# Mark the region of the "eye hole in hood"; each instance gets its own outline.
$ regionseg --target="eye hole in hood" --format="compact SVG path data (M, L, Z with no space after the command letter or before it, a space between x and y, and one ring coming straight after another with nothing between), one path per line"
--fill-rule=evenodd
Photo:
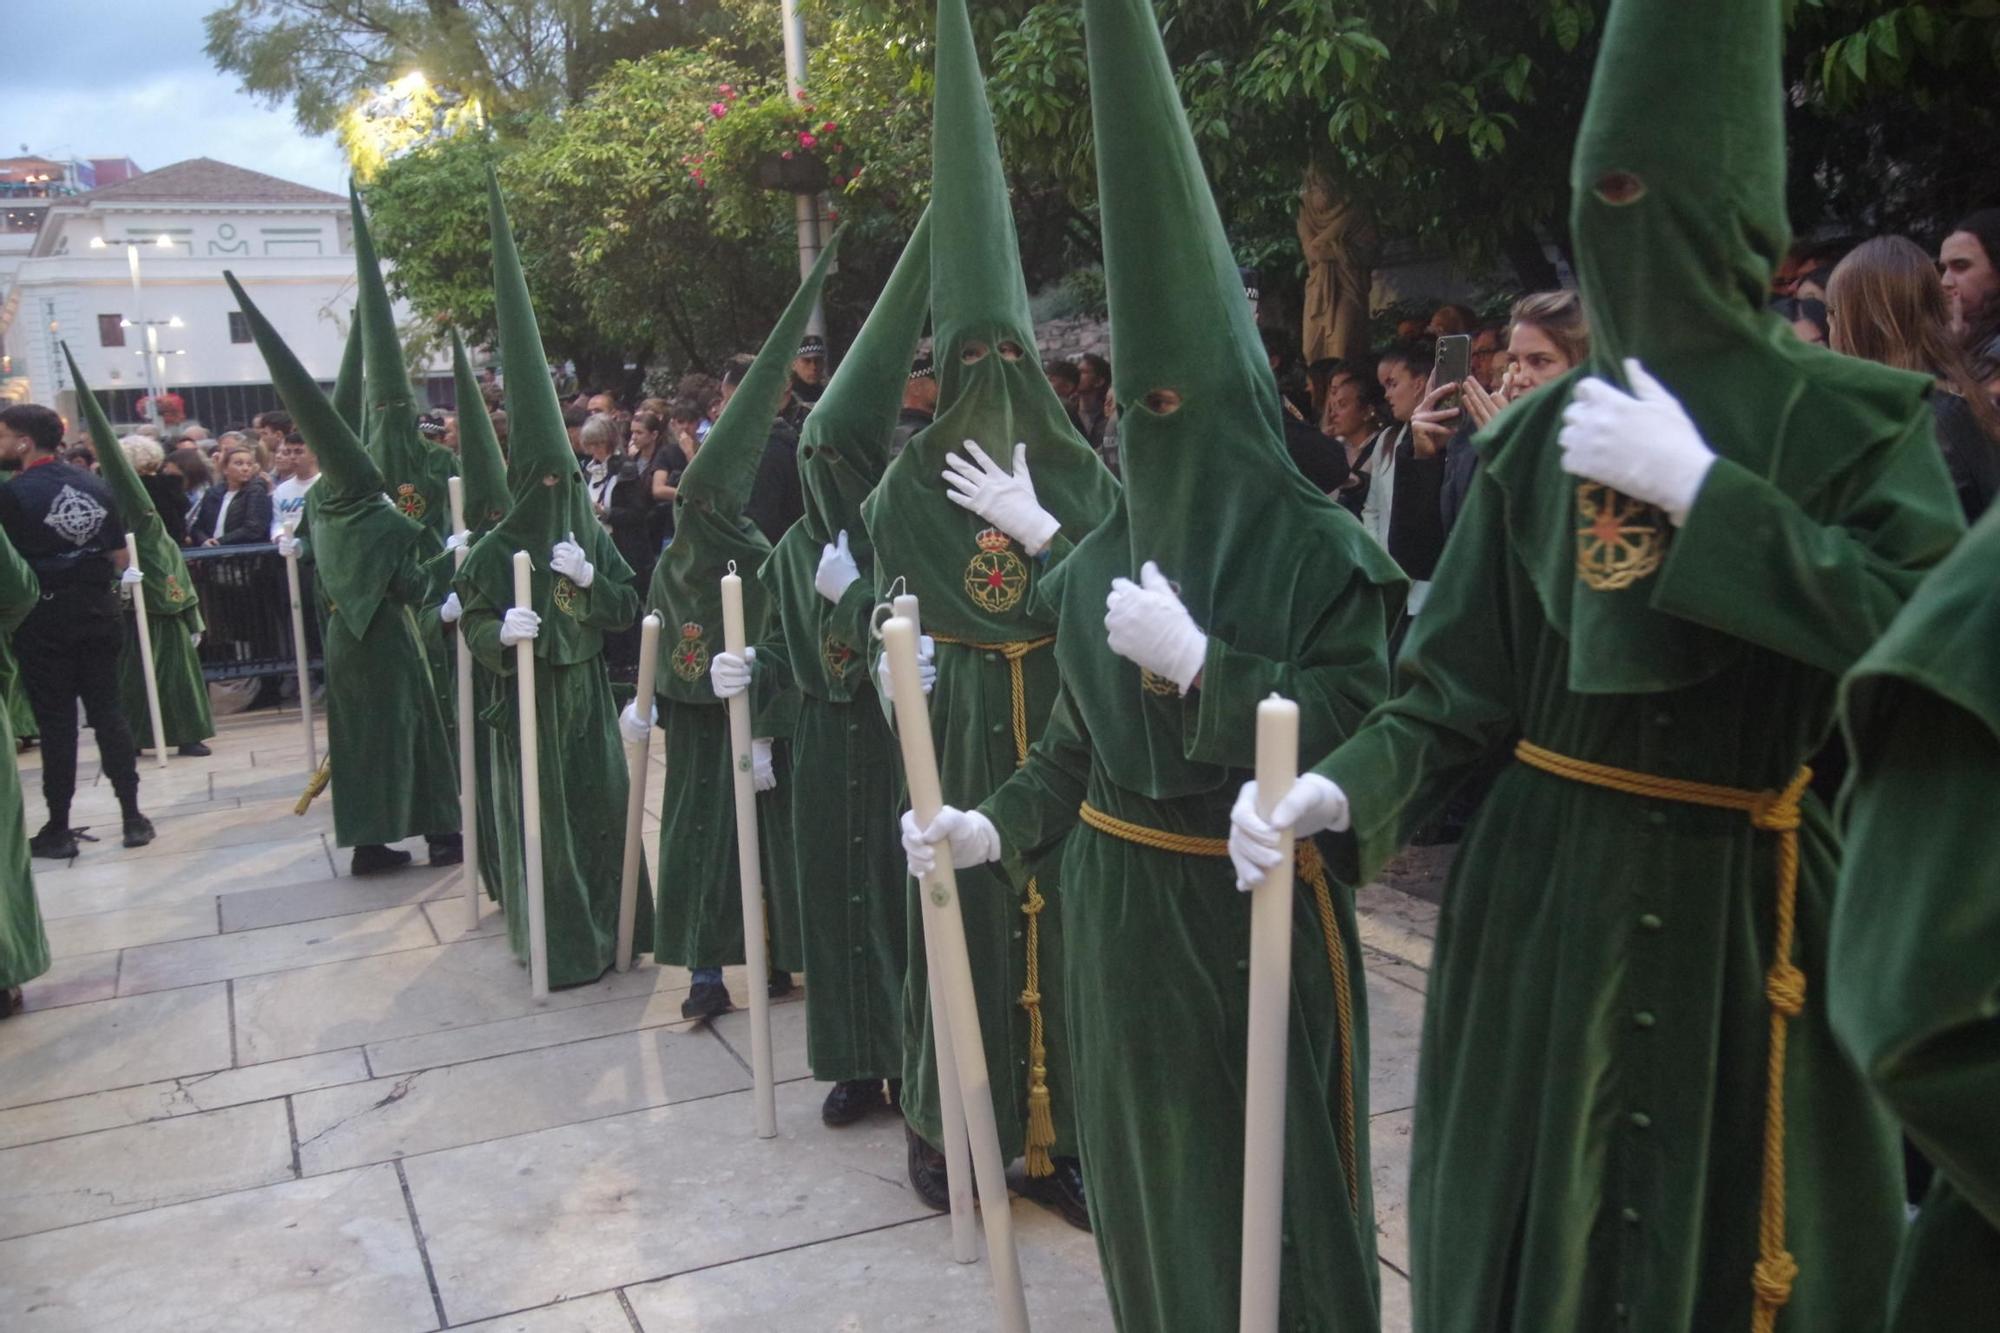
M1593 191L1600 200L1609 205L1621 207L1638 202L1646 194L1646 186L1643 180L1633 173L1621 171L1611 171L1600 176L1593 185Z
M991 350L985 342L974 340L965 343L962 347L960 353L961 364L970 365L975 364L985 359Z

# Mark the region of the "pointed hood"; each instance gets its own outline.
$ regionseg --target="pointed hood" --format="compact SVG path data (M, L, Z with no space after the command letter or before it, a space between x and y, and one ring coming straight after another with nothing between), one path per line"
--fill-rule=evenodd
M1863 456L1903 437L1923 410L1924 379L1802 343L1767 306L1770 274L1786 247L1781 0L1612 0L1572 162L1574 263L1591 329L1590 371L1622 384L1624 358L1637 357L1678 398L1715 452L1805 502ZM1509 541L1532 574L1547 617L1569 643L1569 687L1582 693L1639 693L1690 687L1714 676L1744 651L1741 641L1652 607L1678 535L1658 509L1560 473L1555 441L1578 372L1507 411L1479 440L1489 476L1507 499ZM1588 537L1608 525L1622 534L1615 543Z
M943 480L947 455L973 439L1004 467L1010 467L1015 443L1025 444L1037 498L1061 522L1068 541L1082 538L1110 509L1118 485L1072 424L1040 366L1005 179L964 0L940 0L937 23L931 208L933 358L939 385L938 417L894 459L863 509L879 568L887 579L902 575L924 602L925 628L977 642L1036 638L1053 630L1053 618L1029 610L1041 563L1027 562L1019 546L949 500Z
M917 226L856 339L801 429L799 453L805 528L812 543L822 547L844 529L849 530L851 547L859 557L866 538L860 522L860 504L881 478L929 305L931 278L930 222L928 210Z
M1383 606L1391 617L1401 602L1402 574L1354 519L1303 477L1285 448L1279 395L1179 97L1149 0L1085 0L1084 8L1123 485L1119 506L1090 542L1114 561L1135 581L1145 561L1157 562L1199 626L1235 651L1280 662L1297 660L1300 646L1358 596ZM1233 780L1229 769L1189 757L1188 709L1172 684L1146 678L1136 665L1104 652L1101 638L1078 644L1064 636L1056 646L1062 678L1092 722L1093 751L1117 785L1163 800L1226 789Z
M349 326L342 358L332 394L333 406L358 437L362 432L363 356L358 309L350 312Z
M683 510L692 505L704 506L732 519L746 506L773 423L791 379L791 364L840 242L840 233L834 234L769 335L701 447L682 475L677 491L676 531Z
M473 590L486 605L502 609L513 605L512 556L518 549L528 551L533 562L533 608L542 616L543 632L536 642L536 656L563 665L595 659L602 651L602 631L583 624L581 604L590 594L548 569L549 552L557 542L570 538L584 548L598 578L629 582L633 573L595 517L576 455L572 452L512 230L495 176L488 172L488 191L499 349L506 372L506 400L510 429L507 475L509 511L474 548L455 581L463 596Z
M239 304L285 408L320 464L321 478L307 493L307 513L318 588L331 613L357 638L365 634L412 545L423 542L424 530L385 500L382 475L354 431L230 272L223 275Z
M665 626L667 663L659 678L659 693L686 703L715 704L706 676L708 658L723 648L719 580L733 567L744 581L746 631L752 643L764 635L771 603L758 573L770 556L772 545L743 511L770 437L775 417L790 379L790 365L841 238L837 232L791 301L684 473L677 489L674 536L654 567L646 608L660 615Z
M459 473L463 481L463 502L467 527L474 534L482 534L504 517L510 505L506 462L463 340L455 329L452 338L459 436Z
M448 479L455 467L450 452L421 438L417 424L420 402L411 385L401 339L369 225L356 188L350 182L350 201L358 292L356 325L359 329L363 366L363 441L382 469L389 493L399 508L442 539L449 529Z
M103 477L111 488L128 531L135 533L144 580L142 586L150 614L175 615L192 609L199 602L179 547L166 531L150 495L124 451L99 400L84 379L66 341L61 346Z

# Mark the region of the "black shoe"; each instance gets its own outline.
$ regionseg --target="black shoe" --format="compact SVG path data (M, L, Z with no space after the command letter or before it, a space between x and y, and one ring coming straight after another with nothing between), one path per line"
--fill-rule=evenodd
M907 1159L908 1176L913 1189L920 1200L935 1211L946 1212L950 1207L948 1174L945 1157L941 1150L932 1147L906 1123Z
M193 742L179 746L177 752L181 757L209 757L212 753L211 747L201 742Z
M694 984L688 996L683 1002L681 1010L684 1020L708 1020L730 1011L734 1007L724 983L703 981Z
M152 842L156 835L152 822L146 817L136 811L123 817L123 845L128 848L142 847Z
M856 1123L883 1105L881 1080L855 1080L836 1083L827 1096L822 1107L822 1123L829 1127L842 1127Z
M79 847L75 831L51 821L30 839L29 847L32 855L40 858L69 860L78 857Z
M463 860L463 837L459 832L449 834L427 835L428 864L434 867L460 864Z
M1054 1171L1050 1176L1028 1178L1025 1193L1058 1215L1072 1226L1087 1232L1091 1230L1080 1163L1076 1158L1057 1157L1053 1161Z
M794 979L791 973L780 969L773 969L769 972L768 985L768 994L770 998L779 999L791 994L795 987Z
M22 988L17 986L0 989L0 1020L9 1017L23 1009L24 1005Z
M362 876L380 873L401 868L410 864L413 858L410 852L378 844L368 844L354 847L350 867L350 875Z

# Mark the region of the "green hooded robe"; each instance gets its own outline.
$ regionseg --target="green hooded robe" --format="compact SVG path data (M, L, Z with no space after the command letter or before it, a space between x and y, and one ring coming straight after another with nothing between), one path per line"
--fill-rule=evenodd
M901 1078L907 936L905 874L896 825L903 795L896 741L878 701L869 665L874 589L873 556L861 518L861 504L881 476L929 302L930 253L928 217L920 221L860 333L803 425L798 449L805 515L778 542L760 574L774 604L769 637L757 645L760 687L774 681L798 690L798 715L790 743L795 855L793 878L800 903L803 961L812 984L807 1003L808 1061L821 1082ZM823 548L844 531L860 574L838 604L827 601L814 586Z
M940 389L937 418L893 460L861 510L874 552L877 594L886 597L898 579L920 599L923 630L937 639L937 676L930 702L944 800L963 809L977 805L1018 768L1046 722L1057 688L1053 615L1031 596L1036 585L1115 505L1118 484L1075 430L1041 370L1005 180L964 1L942 0L938 16L931 209L933 352ZM1022 866L1034 886L1022 894L998 866L961 874L966 932L1003 1156L1027 1155L1032 1173L1047 1174L1049 1155L1075 1157L1070 1069L1062 1022L1059 856L1052 847ZM1037 498L1063 526L1040 558L946 497L946 458L969 438L1003 461L1023 442ZM903 1113L933 1147L941 1142L926 967L914 881L908 881L909 965L905 989Z
M367 219L355 188L350 183L350 205L358 291L355 325L360 331L362 367L362 439L383 474L387 491L397 508L420 524L439 548L450 533L449 479L459 468L452 452L423 439L418 430L419 399L410 382L401 339ZM439 581L434 602L418 610L417 622L456 767L456 677L450 638L436 613L449 581Z
M11 645L11 635L0 633L0 710L4 712L18 741L36 739L39 735L39 729L26 693L25 683ZM14 471L0 471L0 485L8 484L18 473Z
M1349 796L1353 828L1335 841L1342 878L1370 877L1466 780L1524 740L1556 754L1646 775L1777 794L1828 735L1836 685L1956 539L1961 521L1931 434L1923 379L1805 346L1764 309L1772 266L1785 249L1780 0L1613 0L1575 154L1572 230L1598 374L1637 356L1681 401L1717 458L1678 531L1655 509L1561 471L1557 437L1578 371L1512 406L1474 442L1485 459L1398 667L1402 692L1318 768ZM1826 944L1837 852L1824 809L1809 792L1802 801L1793 964L1804 973L1803 1009L1789 1021L1782 1085L1784 1252L1760 1253L1772 1022L1765 975L1776 967L1780 836L1739 811L1629 794L1519 763L1503 769L1461 845L1444 900L1425 1021L1413 1149L1410 1237L1416 1327L1426 1333L1506 1329L1747 1330L1762 1304L1789 1333L1875 1331L1902 1222L1900 1165L1893 1126L1834 1044L1827 1023Z
M518 748L509 719L517 705L514 684L475 656L473 672L478 867L489 896L502 903L519 903L523 871ZM459 474L461 478L465 522L471 540L475 542L505 517L510 505L506 462L462 340L454 329L452 337L459 424ZM434 557L439 582L449 584L455 571L452 551Z
M1829 1006L1836 1035L1938 1172L1903 1246L1891 1294L1890 1333L1971 1333L1993 1327L2000 1300L2000 992L2000 846L1989 802L2000 778L2000 514L1987 514L1844 682L1842 713L1854 766L1845 796L1846 840L1832 940Z
M430 536L385 497L382 474L349 425L236 281L225 272L288 413L321 465L321 478L307 493L304 528L315 562L315 595L321 610L335 837L340 847L393 843L413 836L455 831L459 823L453 760L417 625L416 614L434 599L433 584L423 563L430 555Z
M746 643L755 645L772 639L775 613L769 591L756 574L771 556L771 545L744 512L802 333L839 245L837 233L794 296L685 472L677 489L674 536L656 564L646 606L663 622L655 705L666 736L666 773L661 819L656 960L692 968L743 963L742 910L727 707L713 692L707 668L714 653L724 651L720 580L733 567L742 579ZM787 748L798 714L798 692L784 683L781 663L753 692L753 732L772 741L778 785L756 797L771 968L792 972L804 964L791 834L793 795Z
M492 727L495 764L511 759L518 773L518 708L513 702L516 649L500 644L501 617L513 604L513 555L525 549L533 560L532 601L542 625L534 643L546 937L551 988L594 982L614 963L629 776L603 656L603 635L631 624L638 610L629 568L593 516L545 363L537 321L497 183L488 177L499 350L507 367L510 443L507 510L474 545L454 582L464 608L459 628L481 664L506 683L482 715ZM587 589L548 568L551 549L567 537L583 548L595 571ZM516 896L502 899L517 957L528 957L526 904ZM642 865L634 939L650 930L650 895ZM509 837L505 815L496 809L496 837ZM502 894L520 892L503 873Z
M50 969L50 954L36 895L29 851L20 774L15 757L15 736L5 710L0 710L0 990L22 985ZM4 534L0 534L0 643L10 642L13 631L37 604L40 594L39 579Z
M1063 982L1086 1191L1113 1310L1121 1328L1159 1333L1233 1328L1238 1313L1250 905L1220 849L1236 794L1254 767L1256 702L1275 691L1299 703L1302 748L1314 756L1347 736L1388 692L1387 638L1406 590L1402 574L1352 517L1305 479L1287 453L1281 402L1146 0L1087 0L1084 6L1124 485L1118 506L1037 589L1058 623L1054 662L1062 680L1051 719L1027 766L984 804L1008 850L1038 849L1067 835L1062 872ZM1379 1284L1367 1138L1367 1007L1351 893L1328 883L1324 902L1302 878L1295 895L1286 1123L1282 1326L1357 1331L1377 1327ZM1136 578L1147 560L1158 564L1209 641L1203 671L1189 694L1110 651L1105 600L1115 577ZM1162 850L1078 819L1080 805L1143 829L1209 840L1206 855Z
M65 342L64 351L104 480L117 498L121 515L137 538L147 616L166 745L174 747L205 741L216 734L205 681L192 636L204 629L196 593L180 549L166 531L149 495L123 450L99 401L88 387ZM125 645L119 663L121 702L139 747L152 745L149 708L135 622L128 622Z

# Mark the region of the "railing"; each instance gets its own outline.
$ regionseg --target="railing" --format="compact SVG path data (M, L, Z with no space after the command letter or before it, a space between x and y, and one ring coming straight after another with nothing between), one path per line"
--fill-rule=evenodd
M296 670L296 649L293 638L284 561L273 544L189 548L183 552L207 628L198 652L205 678L211 681L288 676ZM302 593L308 609L305 619L309 664L317 671L322 659L318 617L313 607L312 563L301 564Z

